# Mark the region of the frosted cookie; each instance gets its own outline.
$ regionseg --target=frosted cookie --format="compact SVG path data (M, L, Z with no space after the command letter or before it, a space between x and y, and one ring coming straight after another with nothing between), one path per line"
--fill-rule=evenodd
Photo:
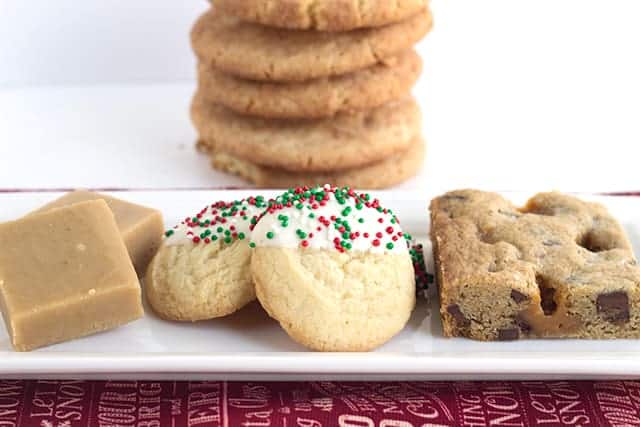
M421 116L419 108L415 101L409 97L397 102L387 104L374 110L349 115L344 113L331 119L315 120L269 120L239 115L216 105L204 101L196 94L192 108L192 120L202 139L215 148L256 164L292 171L317 172L349 169L374 163L406 150L421 131Z
M345 74L368 67L409 49L427 34L432 26L432 17L428 11L421 12L407 20L381 28L356 30L342 33L324 33L312 31L290 31L265 27L260 25L245 23L220 12L217 8L212 8L198 19L191 34L193 48L201 63L229 74L255 80L280 81L302 81L328 76Z
M383 26L406 19L424 10L428 4L428 0L368 0L364 1L340 0L217 0L216 4L226 12L246 21L258 23L269 26L292 29L328 31L346 31L358 28Z
M210 148L208 150L214 168L218 170L239 176L263 188L287 188L302 185L306 183L314 185L324 182L332 182L341 186L352 184L360 188L375 189L386 188L401 183L418 174L423 164L425 156L425 142L419 138L414 139L410 147L405 151L389 157L385 160L358 168L320 173L310 173L290 172L282 170L258 165L249 161L241 159L223 151ZM206 145L200 142L200 149L206 149Z
M287 83L263 82L238 78L203 65L199 66L198 78L199 84L199 91L205 99L241 114L270 118L317 118L330 117L342 112L352 112L366 110L378 107L390 101L405 97L418 79L422 68L422 61L415 51L411 50L364 69L340 76L326 77L299 83Z
M276 200L259 220L253 232L251 245L254 249L251 266L257 297L264 308L294 340L305 346L318 351L369 351L383 344L400 331L408 320L415 304L415 283L414 272L406 238L397 219L390 210L381 207L378 200L350 189L326 186L290 190Z
M187 218L174 228L167 231L162 245L149 267L144 281L147 300L157 314L166 319L182 321L195 321L220 317L233 313L255 299L255 294L249 271L250 254L249 243L249 233L266 204L261 196L229 203L219 202L209 205L192 217Z

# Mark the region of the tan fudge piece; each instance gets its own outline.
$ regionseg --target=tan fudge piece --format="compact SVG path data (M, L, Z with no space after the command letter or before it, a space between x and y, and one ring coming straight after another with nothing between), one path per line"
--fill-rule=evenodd
M29 215L45 212L57 208L68 206L79 202L102 199L106 202L114 214L115 220L126 246L131 259L138 274L143 276L147 266L157 251L162 241L164 226L161 213L157 210L138 205L102 194L79 190L68 193L33 212Z
M104 200L94 200L0 224L0 301L3 317L14 348L20 352L114 328L143 316L139 283L111 211Z
M629 242L621 227L603 206L557 193L537 194L521 210L497 194L471 190L450 192L431 201L431 237L434 248L445 336L461 336L481 340L509 340L527 337L640 338L640 273Z

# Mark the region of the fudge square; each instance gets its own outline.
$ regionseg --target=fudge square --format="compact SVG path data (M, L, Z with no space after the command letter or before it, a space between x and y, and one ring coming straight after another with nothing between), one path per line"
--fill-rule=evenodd
M140 286L112 213L105 201L96 200L76 204L0 225L0 305L5 323L14 348L20 352L113 328L143 316Z
M621 227L603 206L557 193L537 194L521 209L497 194L471 190L449 192L431 202L431 232L444 331L445 336L466 337L479 340L512 340L523 338L561 337L570 338L640 338L640 273L629 242Z
M78 202L103 199L113 212L116 222L126 246L131 259L138 274L143 275L149 263L157 251L162 241L164 226L161 213L156 210L98 193L81 190L77 190L66 194L33 212L29 215L41 213L54 209L71 205Z

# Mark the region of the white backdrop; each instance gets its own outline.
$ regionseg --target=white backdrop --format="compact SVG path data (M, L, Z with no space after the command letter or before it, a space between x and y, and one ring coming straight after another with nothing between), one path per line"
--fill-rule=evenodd
M640 189L639 155L640 131L640 2L634 0L482 0L432 0L437 28L419 48L425 59L425 73L416 91L425 112L425 133L430 145L425 172L404 187L478 187L496 189L603 191ZM193 88L194 60L188 44L188 29L207 2L195 0L0 0L0 187L66 187L81 186L186 187L242 183L211 171L205 160L190 149L194 136L186 113Z

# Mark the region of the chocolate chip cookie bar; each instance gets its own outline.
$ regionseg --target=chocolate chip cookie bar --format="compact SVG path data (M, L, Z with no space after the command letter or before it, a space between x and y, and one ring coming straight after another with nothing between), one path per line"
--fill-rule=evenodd
M536 195L521 209L497 194L473 190L463 190L448 193L431 201L431 230L444 334L451 337L465 337L480 340L509 340L546 337L607 339L616 338L640 338L640 271L629 241L620 225L603 206L558 193L544 193Z

